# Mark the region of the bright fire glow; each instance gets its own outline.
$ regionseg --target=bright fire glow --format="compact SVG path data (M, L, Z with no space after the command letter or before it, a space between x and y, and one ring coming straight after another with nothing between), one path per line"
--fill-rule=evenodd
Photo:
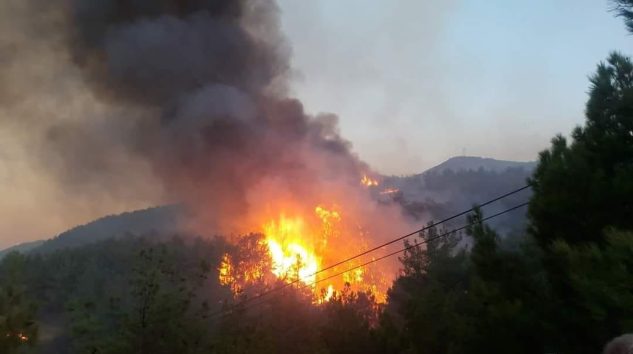
M299 218L287 218L282 214L278 221L271 221L264 226L264 233L266 236L266 242L272 261L272 272L279 278L284 279L289 282L299 280L306 284L311 285L316 279L315 273L318 271L320 262L313 249L306 244L304 240L306 234L307 234L303 220Z
M271 279L264 276L266 272L287 283L298 283L312 290L316 303L322 303L330 300L338 290L349 287L358 291L371 291L379 302L384 302L386 286L382 275L365 268L354 268L361 263L360 259L323 271L324 267L361 252L365 249L362 231L353 223L344 228L342 213L336 208L329 208L319 205L314 208L314 214L303 217L293 213L281 212L277 218L270 218L262 223L260 230L264 236L258 244L271 260L264 265L256 264L254 259L234 259L228 254L223 255L219 268L219 280L222 285L229 286L234 293L239 293L245 286L260 280ZM345 272L341 276L330 279L326 283L319 280L340 272Z
M229 285L235 283L235 278L233 275L233 266L229 255L225 253L220 264L219 275L219 281L221 285Z
M357 283L361 283L363 280L363 269L361 268L357 268L355 269L350 271L343 274L343 278L346 283L351 283L349 284Z
M327 289L324 292L323 298L322 302L326 302L330 300L333 297L334 293L334 288L332 285L328 285Z
M377 180L367 176L368 175L364 175L361 180L361 184L368 187L376 186L380 185L379 184Z

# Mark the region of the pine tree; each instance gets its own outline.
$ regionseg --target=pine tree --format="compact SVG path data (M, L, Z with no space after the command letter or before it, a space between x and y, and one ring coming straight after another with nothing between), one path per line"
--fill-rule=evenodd
M578 127L573 131L571 145L562 135L553 139L551 148L541 153L539 164L532 179L534 194L529 206L530 231L544 248L554 240L561 239L572 244L602 240L605 227L610 226L627 229L633 228L633 146L633 64L629 58L617 53L612 53L605 63L598 64L597 72L591 78L590 98L586 107L586 121L584 127Z
M633 33L633 0L613 0L617 14L621 17L624 18L625 24L630 32Z

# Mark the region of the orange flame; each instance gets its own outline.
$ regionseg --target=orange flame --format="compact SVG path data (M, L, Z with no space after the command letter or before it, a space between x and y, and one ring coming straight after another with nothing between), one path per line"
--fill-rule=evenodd
M323 303L327 302L331 300L335 293L335 291L333 285L329 284L331 285L328 285L327 289L322 289L323 296L319 303Z
M220 264L219 275L219 281L221 285L229 285L235 283L235 278L233 275L233 266L229 254L224 254Z
M279 278L284 279L289 282L299 280L304 283L310 285L317 279L315 274L320 267L320 260L316 255L313 248L306 244L304 241L307 234L305 224L301 218L287 218L282 214L277 222L273 220L264 225L264 233L266 236L266 242L272 262L272 272Z
M364 175L361 180L361 184L368 187L374 187L379 185L379 183L377 180L367 176L368 175Z
M363 234L356 225L345 230L349 232L360 232L359 236L341 237L343 230L342 215L340 211L319 205L314 208L314 214L305 218L290 214L280 213L278 218L270 219L260 227L265 237L259 241L271 262L265 265L243 262L236 264L228 254L223 255L219 268L219 280L222 285L229 286L235 294L241 292L244 287L258 280L269 279L264 276L266 272L287 283L299 283L311 289L317 304L329 301L334 295L337 289L348 287L361 291L371 291L379 302L384 302L386 298L384 293L389 283L383 282L381 273L371 272L364 267L346 271L362 263L360 259L346 263L324 272L324 266L335 263L351 255L362 252L366 247L361 238ZM338 272L345 272L340 277L334 278L326 284L319 284L320 280Z

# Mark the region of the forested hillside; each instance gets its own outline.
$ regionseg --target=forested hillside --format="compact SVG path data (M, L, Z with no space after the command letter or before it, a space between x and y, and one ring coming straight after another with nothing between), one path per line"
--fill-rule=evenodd
M83 225L78 226L63 232L50 239L25 243L0 251L0 259L13 251L24 253L44 253L87 245L99 241L112 238L138 236L150 234L165 236L172 235L182 230L185 217L185 212L180 205L170 205L107 216Z
M387 176L382 179L380 186L373 191L376 198L384 202L401 204L404 214L420 222L443 219L448 216L470 208L475 204L496 197L502 192L525 184L533 170L535 164L470 157L455 157L420 174L400 177ZM29 252L46 252L75 247L110 238L153 233L168 235L181 231L186 221L186 213L181 206L172 205L151 208L115 215L111 215L71 229L47 240L26 243L0 251L0 259L10 251ZM518 233L524 229L526 220L524 213L516 213L493 220L494 226L504 234ZM514 197L500 201L494 210L499 211L516 204L519 199ZM399 192L387 195L381 194L382 190L396 187Z
M402 205L405 212L410 216L419 220L439 220L468 209L474 205L497 197L503 193L525 185L534 170L534 164L467 157L456 157L421 174L402 177L386 177L383 181L383 190L398 190L386 195L379 191L376 196L385 200L394 200ZM524 212L517 212L491 221L497 230L503 235L523 233L527 220ZM525 194L506 198L491 207L490 213L495 213L515 205L525 198Z

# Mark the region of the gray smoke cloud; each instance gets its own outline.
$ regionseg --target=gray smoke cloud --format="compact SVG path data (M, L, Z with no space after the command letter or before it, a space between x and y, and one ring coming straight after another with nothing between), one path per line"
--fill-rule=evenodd
M162 105L192 91L211 84L223 84L251 94L260 93L287 70L288 64L278 35L261 36L250 29L250 22L277 21L277 8L273 1L253 1L217 0L213 1L74 1L72 13L71 48L75 62L81 66L87 79L101 94L110 95L113 99L126 100L138 103Z
M370 169L351 152L351 144L340 136L337 125L338 118L333 114L307 115L300 101L287 96L290 50L279 29L279 9L273 0L6 0L0 9L8 24L0 45L2 56L0 100L6 107L0 121L14 133L26 134L36 142L22 153L38 156L35 173L55 176L60 188L85 197L82 205L108 205L114 200L132 200L151 203L181 201L191 208L197 227L220 232L234 230L256 209L262 209L275 200L283 200L285 206L314 205L327 201L344 204L351 214L384 214L380 207L370 203L367 194L359 185L359 178ZM376 230L395 231L392 224Z

